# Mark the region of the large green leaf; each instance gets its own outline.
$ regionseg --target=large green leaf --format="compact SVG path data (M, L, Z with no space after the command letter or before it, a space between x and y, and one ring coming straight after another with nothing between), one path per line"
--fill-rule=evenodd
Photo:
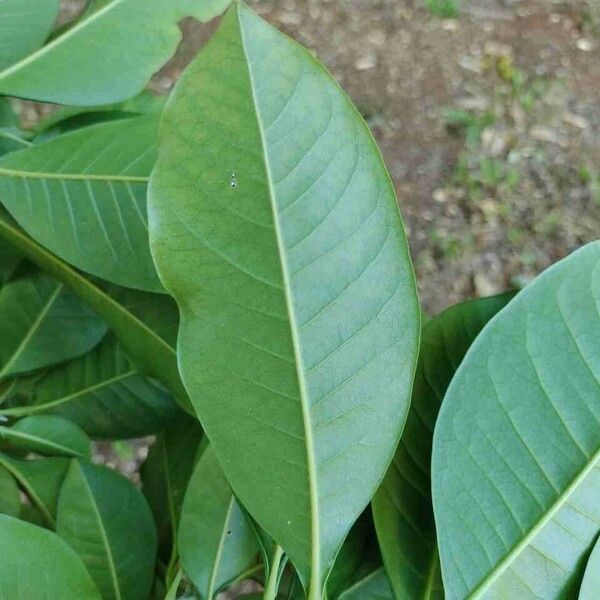
M0 238L0 286L10 280L10 279L14 274L17 268L23 259L23 255L18 250L12 246L5 240Z
M218 462L216 455L210 445L204 451L195 468L188 487L183 504L179 532L179 551L184 571L198 589L204 600L212 600L221 587L233 580L255 562L258 554L258 548L254 534L235 498Z
M207 21L220 12L226 4L223 0L210 2L194 0L109 0L95 10L86 12L81 20L45 45L0 73L0 93L40 101L77 105L100 105L123 100L136 94L143 88L150 78L172 55L181 37L177 22L188 15Z
M164 291L158 279L149 251L146 200L147 179L155 161L157 116L151 115L98 124L68 133L27 149L6 155L0 159L0 201L29 235L59 257L82 270L120 285L156 292Z
M106 333L106 324L86 305L58 281L44 274L37 273L5 284L0 290L0 379L59 363L86 353L94 347Z
M72 460L60 494L57 515L57 533L72 546L88 569L104 600L147 600L153 584L156 549L156 534L150 510L143 496L131 482L109 468Z
M576 592L583 564L600 530L600 468L600 404L598 400L600 373L600 242L586 246L541 274L492 319L472 345L448 389L435 429L432 464L432 491L446 598L567 598Z
M0 0L0 69L4 69L40 47L52 30L60 5L60 0Z
M154 294L112 286L102 286L97 282L83 275L58 258L28 236L15 225L10 218L0 213L0 235L43 269L53 275L73 291L105 319L130 357L143 372L157 378L167 387L186 410L193 412L187 395L179 376L175 346L175 338L178 321L178 313L174 302L169 296L162 294Z
M337 597L340 600L393 600L395 597L389 583L384 569L381 568L365 576L350 587Z
M600 542L596 542L596 543L588 561L579 593L578 600L593 600L597 599L600 588Z
M32 460L19 460L0 453L0 467L4 467L13 476L34 506L40 513L47 525L54 527L59 493L69 464L69 459L63 458L47 458Z
M235 493L260 525L282 546L311 590L312 597L320 600L323 583L344 537L375 491L391 459L407 413L419 335L419 311L412 268L393 187L368 128L346 96L309 53L259 19L243 4L235 4L206 48L181 78L163 114L157 165L151 178L149 201L151 247L161 278L183 311L179 341L181 376Z
M158 533L159 555L167 566L167 579L172 579L175 575L178 555L177 544L177 533L183 500L194 466L198 454L205 439L202 435L202 430L197 420L190 418L173 427L167 428L157 436L154 444L140 470L143 492L148 501L154 517Z
M100 595L84 565L70 547L54 533L5 515L0 515L0 598L14 600L102 600Z
M45 375L18 382L7 395L9 400L13 397L19 399L19 405L0 408L0 416L22 416L40 413L58 415L75 423L93 438L108 439L120 439L140 437L156 433L181 419L184 414L165 389L156 381L143 376L131 363L113 336L109 334L91 353L50 371Z
M413 388L411 408L402 437L394 458L380 488L372 501L372 505L380 546L391 584L397 596L408 599L424 599L443 598L430 486L430 465L434 426L444 394L457 368L471 344L486 323L513 297L514 292L498 296L469 301L454 306L436 316L423 327L417 370Z
M6 440L15 448L28 450L39 454L53 456L77 456L85 458L91 458L91 447L90 440L80 428L70 421L54 416L30 416L19 421L10 427L0 426L0 437Z
M0 513L16 517L20 516L21 506L19 491L16 481L14 478L4 467L0 466Z

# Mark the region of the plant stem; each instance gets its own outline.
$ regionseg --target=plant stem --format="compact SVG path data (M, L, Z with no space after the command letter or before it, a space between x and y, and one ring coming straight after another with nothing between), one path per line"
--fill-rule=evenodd
M175 600L177 596L177 592L183 576L183 570L179 569L172 583L170 588L165 596L165 600Z
M279 576L279 569L281 561L283 557L283 549L278 545L277 545L274 552L270 567L268 580L264 591L263 600L276 600L278 590Z

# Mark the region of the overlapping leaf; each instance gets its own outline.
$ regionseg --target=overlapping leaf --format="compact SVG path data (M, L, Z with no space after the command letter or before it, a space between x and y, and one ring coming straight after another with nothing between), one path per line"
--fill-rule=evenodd
M104 600L147 600L154 581L154 563L156 555L156 534L150 510L143 496L132 483L116 472L107 468L73 460L70 466L61 490L57 513L57 533L74 549L88 569Z
M600 243L595 241L548 269L515 297L483 330L471 347L448 389L435 429L432 465L432 490L446 598L567 598L576 593L582 573L583 563L600 531L600 425L599 383L600 379Z
M204 450L195 468L184 499L179 530L179 551L184 571L198 589L204 600L212 600L221 587L238 577L255 562L258 555L258 548L254 534L235 498L218 462L211 445Z
M413 274L394 191L369 130L343 92L311 55L259 19L241 4L235 4L204 51L182 77L164 114L158 163L151 179L149 209L152 250L163 282L183 310L179 344L181 373L203 424L237 496L257 521L284 549L311 590L310 598L321 598L323 583L344 537L373 494L391 458L407 412L417 349L419 317Z
M178 373L175 343L178 320L178 311L173 301L168 295L147 293L134 290L103 285L75 270L29 237L15 225L11 219L0 212L0 235L44 270L50 273L67 286L105 319L130 357L141 371L157 378L167 387L186 410L193 412Z
M172 55L181 37L177 23L188 15L207 20L217 15L228 4L225 0L198 1L194 0L109 0L85 12L80 20L41 48L0 72L0 93L39 101L75 105L101 105L119 101L135 95L143 88L150 78Z
M342 593L338 598L340 600L393 600L395 597L389 583L384 569L381 568L367 575L358 581L353 585Z
M0 159L0 201L29 235L64 260L82 270L120 285L156 292L163 292L149 252L146 199L147 178L155 161L157 116L151 115L92 125L63 135L27 149L9 154Z
M0 513L16 517L19 517L21 509L21 505L19 491L17 484L14 478L5 468L0 466Z
M0 288L0 379L59 363L86 353L98 343L107 331L106 323L58 281L44 274L37 273L8 283Z
M394 458L380 488L372 501L373 512L381 550L391 584L398 597L420 599L443 598L430 486L430 466L434 427L442 399L453 376L469 347L487 321L513 297L513 292L499 296L469 301L452 307L432 319L423 327L418 365L413 389L411 408L402 437Z
M600 587L600 543L597 541L588 561L579 593L578 600L593 600L597 598Z
M0 437L9 442L14 448L28 450L42 455L57 456L77 456L90 459L91 453L90 440L82 430L72 422L55 416L29 416L9 427L0 425Z
M12 600L82 600L101 600L101 596L82 562L67 544L52 532L5 515L0 515L0 585L0 597Z
M19 382L7 393L8 399L14 398L19 400L18 405L0 408L0 416L21 416L35 414L54 414L74 422L93 438L110 439L122 439L140 437L156 433L181 419L184 414L166 390L156 381L145 377L131 363L110 333L91 353L32 379Z

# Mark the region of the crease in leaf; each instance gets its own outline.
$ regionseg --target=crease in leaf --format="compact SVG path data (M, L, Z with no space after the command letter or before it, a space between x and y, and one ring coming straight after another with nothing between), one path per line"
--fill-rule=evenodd
M151 248L161 279L180 306L179 361L185 385L236 495L263 529L285 550L314 598L320 598L326 576L351 525L365 508L384 474L404 425L416 360L420 319L412 267L393 188L369 129L330 75L311 55L236 2L223 20L219 31L183 75L163 113L158 161L149 186L149 216Z

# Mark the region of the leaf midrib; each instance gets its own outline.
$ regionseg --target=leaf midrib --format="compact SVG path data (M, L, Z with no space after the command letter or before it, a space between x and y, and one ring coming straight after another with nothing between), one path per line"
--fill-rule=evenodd
M600 460L600 447L590 458L588 463L585 466L558 497L552 505L543 515L535 525L519 543L515 545L488 575L482 580L468 597L471 600L475 600L481 597L501 576L513 563L527 547L532 541L544 528L565 504L569 498L597 465Z
M72 181L98 181L121 182L139 182L148 183L149 177L145 176L121 175L104 175L98 174L76 173L42 172L30 171L0 167L0 176L25 178L32 179L42 179Z
M212 600L216 592L215 586L220 565L224 549L228 526L235 501L233 494L231 495L222 527L219 542L212 566L207 593L207 600Z
M75 449L52 441L41 437L4 426L0 426L0 436L10 441L10 437L24 439L22 440L33 442L42 446L46 446L51 450L59 451L69 456L77 456L85 458L84 454ZM2 435L8 433L8 436Z
M80 465L76 462L77 468L84 483L84 487L87 493L93 513L97 521L103 545L105 546L109 567L110 574L115 594L117 600L122 600L122 597L111 547L108 538L105 527L89 483Z
M291 292L291 283L286 258L285 247L282 237L278 211L274 201L276 195L270 165L269 155L265 137L265 131L256 94L252 65L246 50L244 27L239 17L244 7L238 4L236 8L236 14L241 40L241 45L247 68L254 109L262 147L274 227L279 254L283 280L283 285L295 359L296 371L298 380L306 444L309 491L309 496L311 511L311 578L309 588L309 599L320 597L321 593L320 552L320 531L317 481L315 453L306 381L304 375L305 371L298 336L298 327Z
M0 381L8 373L10 369L20 357L48 314L56 299L62 290L64 284L58 283L56 288L49 297L38 315L29 328L27 332L11 356L11 357L0 371Z
M109 12L125 0L114 0L98 10L88 17L81 21L53 40L36 51L14 64L0 72L0 80L18 71L28 64L34 61L41 56L45 55L55 47L63 43L64 41L87 27L105 14Z

